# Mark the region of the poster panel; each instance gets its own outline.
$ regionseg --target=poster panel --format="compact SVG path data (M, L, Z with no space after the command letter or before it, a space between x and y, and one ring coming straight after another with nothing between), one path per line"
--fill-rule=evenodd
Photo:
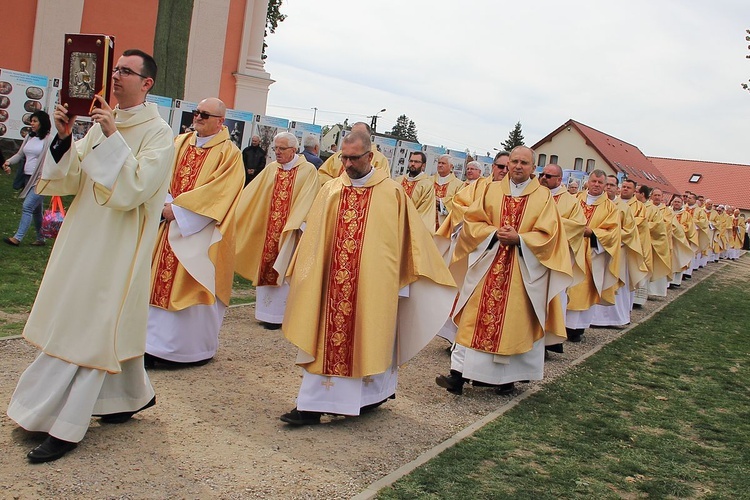
M193 122L193 118L192 111L197 108L197 103L193 102L185 101L177 99L175 102L170 124L175 135L179 135L188 132L194 131L192 126Z
M289 127L289 120L281 118L263 115L256 115L254 118L253 134L260 136L260 146L267 152L266 161L266 165L276 159L273 149L273 139L276 134L287 131Z
M228 129L231 139L240 150L248 146L251 140L252 135L251 130L252 130L254 114L251 112L232 109L227 109L226 111L224 124Z
M477 156L476 161L480 163L482 167L482 177L490 177L492 174L492 166L494 161L494 157L486 156Z
M390 137L377 136L373 136L373 144L375 144L378 149L388 160L390 166L393 162L396 148L398 141L396 138Z
M448 149L446 154L449 154L451 159L451 163L453 167L453 172L456 177L460 179L465 179L465 166L468 155L466 151L461 151Z
M304 141L307 137L312 136L316 137L319 144L321 142L322 126L318 125L295 121L291 121L289 128L289 131L295 135L299 143L299 148L298 153L302 153L304 146Z
M48 86L49 80L47 76L20 72L0 68L0 138L9 139L23 139L30 130L30 119L33 112L39 110L48 111Z
M146 102L153 103L157 105L157 109L160 115L165 122L171 123L171 116L173 104L172 98L157 95L147 94L146 98Z

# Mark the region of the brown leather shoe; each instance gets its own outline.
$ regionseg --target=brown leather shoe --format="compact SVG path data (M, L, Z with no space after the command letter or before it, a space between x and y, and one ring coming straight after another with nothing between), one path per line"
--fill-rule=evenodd
M13 237L7 237L2 240L7 244L8 244L12 246L16 246L16 247L20 245L20 241Z
M37 240L29 244L32 246L36 246L40 247L41 246L45 246L46 244L45 240Z

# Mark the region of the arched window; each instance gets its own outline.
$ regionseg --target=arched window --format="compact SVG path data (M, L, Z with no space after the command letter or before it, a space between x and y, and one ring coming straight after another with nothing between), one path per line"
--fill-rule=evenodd
M580 171L584 170L583 169L583 159L581 158L575 158L574 163L574 169Z
M593 159L588 159L586 163L586 171L587 173L591 173L595 168L595 160Z
M542 167L546 166L546 154L539 154L538 157L538 161L537 166L541 166Z

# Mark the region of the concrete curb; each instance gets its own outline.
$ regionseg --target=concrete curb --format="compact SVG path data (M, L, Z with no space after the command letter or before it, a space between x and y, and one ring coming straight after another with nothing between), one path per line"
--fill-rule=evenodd
M371 484L358 494L352 497L352 500L369 500L375 498L380 490L391 485L446 450L474 433L519 404L524 400L541 390L548 383L557 379L543 381L520 394L499 408L463 429L443 442L426 451L412 461L403 465L397 469ZM612 342L620 338L634 328L646 322L671 303L675 299L692 289L696 285L725 267L729 263L719 261L721 265L703 269L710 271L706 275L701 277L698 281L692 282L689 289L681 290L679 294L671 300L662 303L639 322L631 324L603 342L594 347L571 362L569 367L577 366Z

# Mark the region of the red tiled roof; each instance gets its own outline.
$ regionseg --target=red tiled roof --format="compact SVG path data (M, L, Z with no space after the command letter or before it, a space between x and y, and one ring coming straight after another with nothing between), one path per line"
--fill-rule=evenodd
M750 165L722 163L705 161L652 157L648 158L681 192L690 191L711 199L716 203L729 204L744 210L750 209L750 197L748 189L750 185ZM693 183L689 182L693 175L700 175L698 182Z
M679 192L676 188L652 163L636 146L571 119L557 129L536 143L531 149L536 148L549 140L557 134L568 127L574 127L584 138L587 144L595 150L609 165L614 171L625 173L628 178L650 187L657 187L666 193L673 194Z

